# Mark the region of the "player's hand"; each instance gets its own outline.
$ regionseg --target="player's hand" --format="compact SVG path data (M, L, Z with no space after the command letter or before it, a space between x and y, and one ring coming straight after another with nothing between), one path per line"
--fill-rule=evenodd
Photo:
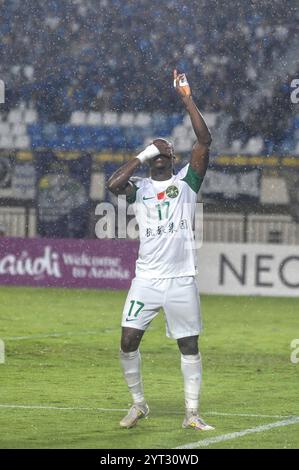
M170 158L173 157L174 153L172 144L165 139L158 139L160 138L153 140L153 143L158 149L161 155L162 155L166 156Z
M174 87L178 94L182 97L187 97L191 96L191 89L189 85L185 74L184 73L178 74L176 69L175 68L173 73L174 81Z

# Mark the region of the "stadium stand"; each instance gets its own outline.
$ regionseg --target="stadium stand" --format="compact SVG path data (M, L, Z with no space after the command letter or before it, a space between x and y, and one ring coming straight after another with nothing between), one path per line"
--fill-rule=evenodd
M298 132L298 118L290 103L290 77L266 89L262 99L254 100L257 77L266 76L284 58L289 47L296 39L296 27L298 19L295 1L289 0L287 9L281 1L237 2L223 2L221 9L215 0L204 0L200 2L151 1L145 0L126 2L119 0L34 1L12 0L0 4L0 50L1 54L0 75L6 86L6 104L1 108L0 147L7 149L37 148L134 150L156 135L172 138L178 151L190 149L190 124L184 117L168 80L174 66L187 73L201 107L209 115L210 126L218 128L213 151L237 152L242 151L250 154L297 153L296 136Z

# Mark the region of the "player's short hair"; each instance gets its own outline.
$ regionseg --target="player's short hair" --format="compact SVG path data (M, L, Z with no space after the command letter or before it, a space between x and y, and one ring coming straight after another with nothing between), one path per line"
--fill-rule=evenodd
M172 155L174 159L175 157L174 148L173 143L164 138L160 137L158 137L154 139L153 143L158 140L164 141L165 142L170 146L172 150Z

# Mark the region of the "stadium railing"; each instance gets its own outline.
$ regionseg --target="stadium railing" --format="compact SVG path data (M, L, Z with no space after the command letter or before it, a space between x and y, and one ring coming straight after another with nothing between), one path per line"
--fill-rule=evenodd
M272 243L294 245L299 245L299 224L294 221L290 215L286 214L262 213L264 214L242 212L226 213L209 212L205 211L204 214L203 235L204 241L209 242L238 243ZM14 200L13 204L0 207L0 232L2 236L23 237L28 237L32 238L37 237L37 227L36 208L29 204L24 205L24 200L19 206ZM96 217L93 212L91 215L90 229L88 234L88 238L92 239L96 237L94 228L96 221Z

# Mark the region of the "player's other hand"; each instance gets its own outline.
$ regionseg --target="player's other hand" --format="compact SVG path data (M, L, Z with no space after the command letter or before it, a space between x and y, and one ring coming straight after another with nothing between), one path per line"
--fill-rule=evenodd
M178 94L182 97L187 97L191 96L191 89L189 85L185 74L183 73L178 74L177 70L175 69L174 68L173 77L174 83L174 87Z
M173 147L171 143L165 139L159 138L158 138L154 140L153 143L158 149L161 155L162 155L166 156L170 158L174 156L174 152Z

